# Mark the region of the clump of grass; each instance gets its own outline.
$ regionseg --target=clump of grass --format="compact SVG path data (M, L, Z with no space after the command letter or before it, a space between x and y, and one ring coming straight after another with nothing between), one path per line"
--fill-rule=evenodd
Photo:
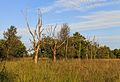
M34 64L34 62L32 60L24 59L25 60L15 61L6 62L6 72L7 70L9 74L10 72L14 78L10 78L12 79L12 82L120 82L120 60L73 60L66 60L64 61L60 60L59 59L55 65L51 60L42 61L42 60L37 63L39 64Z

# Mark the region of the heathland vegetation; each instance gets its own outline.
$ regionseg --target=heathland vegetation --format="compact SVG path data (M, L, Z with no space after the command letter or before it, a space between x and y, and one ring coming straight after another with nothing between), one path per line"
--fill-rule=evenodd
M17 36L17 29L15 26L11 26L8 30L3 33L4 38L0 40L0 61L1 59L0 68L0 81L3 82L120 82L120 59L119 61L120 55L120 49L116 49L112 50L107 46L100 46L98 42L97 43L94 36L92 41L91 41L82 35L81 36L80 32L76 32L72 34L70 34L70 29L69 25L65 23L65 24L61 25L61 27L60 31L56 31L57 25L53 26L49 26L48 28L43 30L42 25L42 19L40 14L39 13L38 22L34 31L31 31L30 26L29 24L26 15L25 17L28 30L32 36L32 39L30 39L32 45L32 49L27 50L26 47L21 40L21 36ZM29 54L28 51L32 51L34 53ZM32 59L34 59L34 63L33 63ZM45 33L43 32L46 31Z

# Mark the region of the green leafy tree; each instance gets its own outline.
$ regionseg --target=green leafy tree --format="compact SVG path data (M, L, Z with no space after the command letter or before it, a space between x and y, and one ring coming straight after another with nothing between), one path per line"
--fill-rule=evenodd
M71 44L75 46L74 47L76 50L75 55L76 53L76 56L80 58L81 57L84 55L85 51L86 47L85 49L85 43L86 45L85 41L85 37L80 34L79 32L75 32L73 35L73 44Z
M51 48L53 47L53 39L51 37L47 36L46 38L46 36L42 38L41 43L41 48L39 56L46 57L53 58L53 53Z
M110 48L106 46L100 46L102 47L98 47L100 48L98 49L96 57L99 58L106 58L106 59L110 58Z
M120 49L115 49L112 51L113 53L116 57L116 58L120 58Z
M13 26L10 27L10 29L9 27L7 31L3 33L5 41L5 45L6 53L8 58L13 57L21 57L25 54L27 53L26 48L22 42L21 41L19 36L17 36L17 28L16 28Z

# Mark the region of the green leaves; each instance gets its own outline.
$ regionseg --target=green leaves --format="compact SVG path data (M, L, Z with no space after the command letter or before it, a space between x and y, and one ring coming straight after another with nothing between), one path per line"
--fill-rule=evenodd
M1 52L2 50L1 54L5 56L5 54L8 58L13 57L21 57L25 54L27 53L26 48L22 42L21 43L20 36L17 36L17 28L16 28L13 26L10 27L10 29L9 27L7 31L3 33L4 37L4 39L0 41L0 45L2 45L1 48L2 49Z

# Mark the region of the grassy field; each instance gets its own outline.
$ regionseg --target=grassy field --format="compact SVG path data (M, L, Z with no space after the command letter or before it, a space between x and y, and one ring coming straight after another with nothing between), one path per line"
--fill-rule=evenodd
M74 60L60 60L55 64L50 60L40 60L38 64L34 64L34 62L32 60L28 59L22 59L18 61L10 61L5 64L5 69L3 73L1 72L0 77L0 82L120 82L120 60ZM4 62L2 62L0 68L0 72L2 68L2 66Z

